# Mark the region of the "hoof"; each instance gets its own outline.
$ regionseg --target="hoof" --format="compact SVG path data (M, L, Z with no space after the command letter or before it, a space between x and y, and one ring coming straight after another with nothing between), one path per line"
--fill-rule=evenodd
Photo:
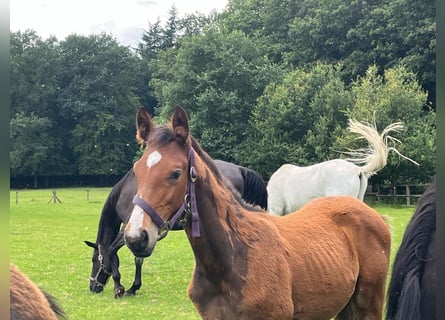
M125 292L125 296L135 296L136 292L132 290L128 290Z
M120 288L116 288L114 291L114 294L115 298L120 298L124 295L125 291L124 287L118 287Z

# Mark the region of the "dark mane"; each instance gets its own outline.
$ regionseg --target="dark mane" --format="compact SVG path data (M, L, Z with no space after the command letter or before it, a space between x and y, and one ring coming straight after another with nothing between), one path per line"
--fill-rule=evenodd
M433 258L428 255L428 249L431 235L435 232L436 206L436 180L434 176L430 185L419 200L419 204L406 228L401 244L394 260L391 280L388 288L387 299L387 319L405 319L407 315L412 316L419 312L420 298L420 284L422 279L425 263ZM400 312L406 312L401 315ZM397 311L399 313L396 318ZM405 298L401 299L402 295Z
M248 168L242 167L240 165L240 170L243 177L244 183L244 187L242 197L243 199L252 200L256 199L257 195L260 194L264 195L257 204L263 208L267 208L267 187L265 182L257 173L252 170Z
M227 183L223 177L218 167L215 162L201 146L197 140L197 139L190 135L192 143L192 147L203 160L208 168L209 168L216 177L218 181L231 191L237 201L244 208L248 210L255 211L262 211L262 209L252 205L248 203L244 200L242 195L234 188L232 184Z
M67 319L66 315L64 311L60 306L57 299L53 296L45 291L46 290L41 289L41 290L48 302L52 311L55 313L59 320L60 319Z
M204 161L209 168L214 174L222 184L224 180L221 173L213 159L209 156L207 152L203 150L203 149L197 140L197 139L190 135L193 149L197 152L197 153Z

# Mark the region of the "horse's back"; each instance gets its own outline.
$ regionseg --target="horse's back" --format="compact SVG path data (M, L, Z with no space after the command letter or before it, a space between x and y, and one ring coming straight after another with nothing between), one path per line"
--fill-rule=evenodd
M243 178L238 165L222 160L214 159L216 160L214 160L220 172L235 188L238 191L242 196L244 183Z
M128 219L133 207L133 203L132 203L134 195L136 194L137 188L136 178L134 174L132 168L112 190L111 193L116 192L118 198L115 207L116 213L120 219L122 223L126 223Z
M305 205L298 211L285 216L257 215L256 219L261 219L260 224L264 225L270 234L269 241L261 244L257 251L259 256L266 253L269 263L256 267L259 274L279 273L284 278L291 277L291 288L295 309L295 314L305 319L330 319L342 312L349 312L350 308L363 308L362 319L371 314L381 316L384 297L384 289L389 266L390 244L390 233L388 225L378 213L358 199L347 196L330 196L313 200ZM284 281L280 290L290 290L284 287Z
M380 214L359 199L349 196L328 196L315 199L307 203L297 211L283 217L278 220L280 225L289 225L295 230L305 229L316 230L320 230L328 228L327 233L331 233L329 229L341 230L355 245L362 245L366 248L366 242L370 239L366 239L365 234L382 241L379 245L388 247L390 242L390 236L389 227Z
M366 186L361 176L361 169L354 164L345 160L335 159L305 167L301 167L290 164L284 164L276 171L272 175L267 185L268 199L268 211L273 214L280 215L285 215L298 209L306 203L315 198L326 196L352 196L357 198L361 198L361 192Z

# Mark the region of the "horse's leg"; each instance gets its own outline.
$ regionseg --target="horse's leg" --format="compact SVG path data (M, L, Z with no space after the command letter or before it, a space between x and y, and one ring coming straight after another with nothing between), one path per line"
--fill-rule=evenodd
M351 320L355 319L366 320L380 320L382 319L385 294L386 280L389 263L389 249L387 254L383 254L379 257L361 252L359 253L360 269L354 291L348 303L338 315L335 319L340 320ZM377 265L375 261L379 261Z
M135 295L137 290L139 290L142 284L141 280L142 266L144 259L145 258L135 257L135 276L134 281L131 287L126 291L125 295Z
M112 273L112 277L114 282L114 294L115 298L119 298L123 296L125 292L125 288L121 283L121 275L119 271L119 258L116 252L124 245L123 234L122 232L119 232L114 242L110 246L110 254L109 252L110 257Z
M353 320L354 318L351 302L350 300L347 305L344 308L335 318L335 320Z
M386 273L382 270L374 270L374 273L369 271L369 275L364 276L359 275L355 290L350 300L341 312L337 315L336 320L351 320L355 319L368 320L381 320L382 318L385 293Z
M123 296L125 292L125 288L124 287L121 283L121 275L119 271L119 258L116 251L112 260L112 276L114 283L114 294L115 298L119 298Z

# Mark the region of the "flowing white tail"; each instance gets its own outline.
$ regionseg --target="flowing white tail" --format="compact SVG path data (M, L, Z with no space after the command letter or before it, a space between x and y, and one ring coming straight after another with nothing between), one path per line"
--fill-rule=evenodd
M345 159L349 161L361 166L363 172L367 178L375 174L386 166L389 151L393 151L403 158L408 160L417 165L420 165L413 160L403 155L393 146L388 146L389 142L391 142L395 145L401 141L389 135L390 132L399 132L403 129L403 125L400 121L389 125L379 134L376 128L375 122L371 125L366 125L354 119L350 119L348 128L350 132L356 133L361 136L358 138L366 139L368 143L368 147L359 149L354 151L343 152L353 157L351 158Z
M416 164L416 162L404 156L393 146L389 146L390 143L401 143L397 139L390 136L389 132L398 132L404 127L399 121L388 126L379 135L375 123L369 126L350 118L348 130L352 132L358 134L360 139L365 139L368 143L368 147L353 151L343 152L352 158L346 159L334 159L302 168L292 164L285 164L272 174L267 185L268 199L268 211L273 214L284 215L295 211L311 200L319 197L335 195L348 195L363 200L367 188L368 178L382 169L386 166L389 151L394 151L402 157Z

